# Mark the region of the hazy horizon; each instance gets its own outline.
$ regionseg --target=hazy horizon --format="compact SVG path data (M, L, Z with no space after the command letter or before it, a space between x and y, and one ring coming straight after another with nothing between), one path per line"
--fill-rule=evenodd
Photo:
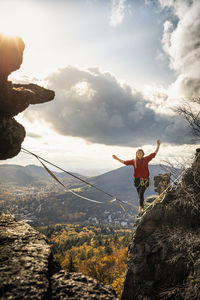
M98 174L121 167L120 164L112 159L112 153L123 159L133 158L138 148L143 148L147 155L155 150L157 138L161 140L161 146L158 154L152 162L156 164L168 160L188 160L194 153L199 141L193 139L188 123L173 112L172 108L183 103L183 100L199 95L200 66L197 58L199 54L199 25L200 2L196 0L191 1L183 0L159 0L155 1L145 0L85 0L66 1L38 0L1 0L0 5L0 23L1 33L20 35L26 44L23 62L19 70L11 74L9 81L26 83L31 82L42 85L55 91L56 98L51 102L30 107L15 118L26 128L26 137L22 146L62 167L83 174ZM17 157L7 160L8 164L34 164L36 159L21 153Z

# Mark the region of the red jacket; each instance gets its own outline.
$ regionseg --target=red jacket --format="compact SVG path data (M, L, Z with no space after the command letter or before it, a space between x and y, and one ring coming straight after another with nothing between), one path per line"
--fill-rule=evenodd
M133 165L134 171L134 177L137 178L149 178L149 173L148 164L156 155L156 153L154 152L149 155L144 157L141 159L137 159L137 166L135 169L134 159L130 160L124 161L124 164L128 166L129 165Z

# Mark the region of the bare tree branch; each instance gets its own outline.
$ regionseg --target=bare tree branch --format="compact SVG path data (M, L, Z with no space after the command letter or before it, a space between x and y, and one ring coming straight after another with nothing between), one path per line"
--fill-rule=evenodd
M181 106L177 107L173 109L175 112L184 117L189 124L192 130L193 135L196 137L200 137L200 112L197 107L192 107L192 105L187 102L186 102ZM196 97L194 98L190 98L189 101L190 103L194 103L198 105L200 105L200 97Z

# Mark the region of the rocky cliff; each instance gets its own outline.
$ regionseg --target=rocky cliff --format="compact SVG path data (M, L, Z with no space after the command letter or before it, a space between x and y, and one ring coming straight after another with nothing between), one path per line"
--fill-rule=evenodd
M46 89L35 84L14 84L10 81L8 81L8 76L14 71L20 68L23 60L23 53L25 46L23 40L19 37L10 37L0 34L0 160L2 160L16 156L21 151L21 143L23 142L25 135L25 130L23 126L16 121L13 117L27 108L31 104L43 103L53 99L55 95L53 91Z
M46 238L30 226L21 221L17 221L10 215L0 215L0 299L4 300L21 299L25 300L36 299L52 299L57 300L64 299L88 299L99 299L112 300L116 299L116 294L112 288L104 285L94 279L90 278L78 273L68 273L60 269L59 264L55 262L50 247L45 239Z
M30 226L20 221L16 221L13 216L0 214L0 299L21 299L25 300L36 299L97 299L111 300L116 299L116 294L112 288L103 285L96 280L77 273L67 273L61 269L59 265L54 261L50 247L44 237ZM54 99L54 92L34 84L14 84L8 80L9 74L19 68L23 59L24 43L20 37L8 37L0 34L0 160L11 158L19 153L25 136L25 130L23 126L16 121L13 117L24 110L31 104L43 103Z
M186 170L180 183L165 194L161 201L153 204L134 225L133 232L132 242L129 248L126 276L122 296L122 300L170 300L174 299L179 300L199 300L200 298L200 200L200 152L197 148L196 157L192 167Z

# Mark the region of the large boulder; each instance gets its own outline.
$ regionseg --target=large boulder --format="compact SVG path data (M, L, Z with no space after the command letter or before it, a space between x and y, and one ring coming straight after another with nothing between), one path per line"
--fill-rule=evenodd
M21 144L25 137L25 129L12 118L23 111L31 104L35 104L42 103L53 100L55 93L52 91L39 86L35 84L14 84L8 80L8 76L14 71L20 68L23 60L23 53L25 45L23 41L20 37L7 37L0 33L0 160L10 158L15 156L21 151Z
M7 81L7 79L11 72L15 71L19 69L22 63L23 59L23 53L25 46L24 42L21 38L16 36L17 37L6 36L2 34L0 34L0 86L3 82L4 85Z
M167 173L163 174L159 174L156 176L154 176L154 187L155 193L156 191L159 195L160 194L167 188L170 183L170 180L171 174Z
M96 280L81 274L73 273L68 273L61 269L60 265L54 260L50 246L47 242L46 238L40 233L27 224L22 221L18 221L11 215L0 215L0 299L4 300L11 299L9 300L19 299L28 300L35 299L39 300L44 299L48 300L53 299L78 299L76 300L85 299L97 299L112 300L116 299L116 294L112 288L104 285Z
M11 158L19 153L21 149L21 143L23 142L25 135L25 128L14 119L12 118L2 118L0 124L0 160L5 160L3 159Z

